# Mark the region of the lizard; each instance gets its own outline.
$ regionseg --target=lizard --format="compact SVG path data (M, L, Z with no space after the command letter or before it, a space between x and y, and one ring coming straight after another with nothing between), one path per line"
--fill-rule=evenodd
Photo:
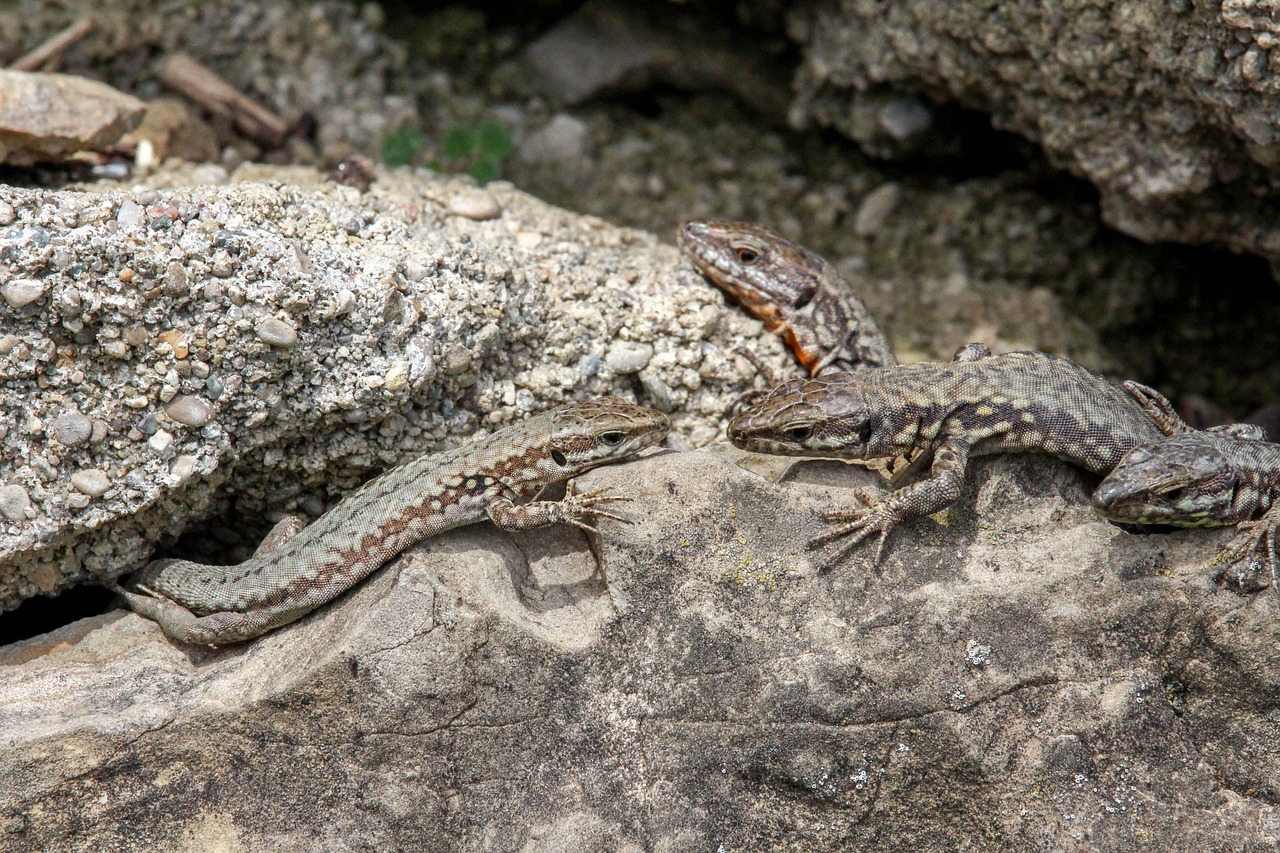
M902 521L939 512L960 498L969 457L985 454L1030 451L1050 454L1098 474L1106 474L1133 448L1188 429L1159 392L1133 383L1164 403L1159 413L1098 373L1068 359L1032 350L991 355L985 345L971 344L961 348L953 362L899 365L786 382L733 419L728 428L729 441L741 449L772 454L864 460L887 459L919 451L919 458L902 475L929 464L929 475L876 501L859 493L860 507L828 511L823 518L835 526L810 542L811 549L846 536L852 537L830 563L840 562L858 543L879 532L873 564L878 564L890 532Z
M508 532L566 522L591 531L588 515L627 523L631 520L607 510L605 505L631 498L596 490L559 499L518 502L597 466L627 458L663 440L670 428L666 415L613 397L568 404L507 427L452 450L422 456L366 482L306 528L290 517L276 525L253 556L238 565L216 566L179 559L161 559L148 564L130 580L131 590L113 586L134 611L157 622L167 636L184 643L213 645L247 640L289 623L337 597L411 545L452 528L488 519Z
M1123 523L1160 524L1186 527L1239 526L1225 552L1233 564L1244 561L1247 568L1238 575L1241 587L1259 564L1253 557L1265 557L1274 587L1280 590L1280 562L1277 558L1277 538L1280 527L1280 445L1266 441L1264 430L1248 423L1200 431L1184 432L1133 448L1106 476L1092 494L1092 504L1106 518Z
M706 279L732 297L747 313L763 322L768 330L780 335L809 376L896 364L896 358L887 340L855 290L826 259L762 226L752 223L689 219L677 230L678 241L687 258Z

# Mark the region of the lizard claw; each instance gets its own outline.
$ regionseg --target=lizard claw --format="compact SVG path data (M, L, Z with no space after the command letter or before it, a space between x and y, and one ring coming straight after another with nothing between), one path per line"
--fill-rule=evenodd
M588 492L567 497L561 504L564 514L564 520L590 532L596 532L595 526L583 520L582 516L588 514L597 518L607 518L621 523L632 524L634 520L601 508L601 504L617 502L631 502L633 498L625 495L609 494L607 487L601 487Z
M858 508L828 511L822 514L826 522L841 522L826 532L812 539L807 547L811 550L817 550L827 543L847 537L851 537L826 564L830 567L842 562L858 544L878 533L878 541L872 564L876 567L881 561L887 539L898 521L897 514L890 508L866 494L859 492L854 495L863 507Z
M1225 558L1234 566L1238 566L1234 580L1243 592L1252 592L1266 587L1265 583L1250 582L1250 576L1255 577L1264 559L1269 569L1272 588L1280 593L1280 563L1277 545L1277 524L1265 518L1240 523L1237 527L1237 532L1224 549Z

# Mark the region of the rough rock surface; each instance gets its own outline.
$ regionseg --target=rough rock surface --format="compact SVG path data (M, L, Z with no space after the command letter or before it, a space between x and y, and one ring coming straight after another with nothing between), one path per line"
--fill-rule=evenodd
M920 94L939 102L957 102L990 115L995 126L1013 130L1040 144L1051 158L1092 182L1102 195L1104 214L1116 228L1143 239L1218 244L1280 260L1276 194L1280 155L1280 28L1272 0L1085 2L956 3L921 0L890 4L861 0L846 0L807 7L792 18L792 35L805 47L793 117L837 127L855 138L868 136L858 104L863 98L883 99L885 90Z
M63 74L35 73L0 69L0 163L17 166L60 160L75 152L101 148L115 142L142 119L144 102L96 81Z
M709 453L663 453L589 474L579 486L627 488L635 526L606 522L590 542L573 529L511 536L479 524L422 544L329 608L250 644L211 651L177 647L136 614L108 614L5 649L0 669L0 834L5 850L198 849L737 850L1169 850L1272 849L1280 832L1280 760L1275 745L1280 603L1272 593L1246 598L1215 586L1205 566L1224 537L1203 531L1135 536L1097 519L1088 508L1086 478L1059 462L1035 457L983 458L945 527L929 518L898 530L879 572L868 569L865 550L844 566L817 575L802 544L819 526L817 512L875 475L833 463L800 463L777 485Z
M310 169L264 170L241 169L242 182L224 186L103 192L54 192L0 187L0 466L0 607L91 579L110 579L140 566L157 543L173 538L194 517L235 504L235 529L260 536L272 517L295 511L311 517L372 472L569 400L619 393L672 413L679 445L702 444L717 436L727 404L757 378L755 368L734 349L745 342L780 376L798 370L776 338L740 312L654 237L559 210L498 183L484 189L429 173L383 172L368 193L326 182ZM253 181L261 173L287 177L292 186ZM206 181L221 169L203 167Z

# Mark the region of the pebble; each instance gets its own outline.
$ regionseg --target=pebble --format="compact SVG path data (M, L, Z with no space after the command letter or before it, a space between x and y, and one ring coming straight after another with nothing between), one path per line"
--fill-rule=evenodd
M48 434L55 440L68 447L79 447L89 442L92 435L93 425L88 418L77 412L69 412L53 420L48 429Z
M0 226L6 226L12 224L15 220L15 212L13 206L7 203L0 203Z
M502 207L492 193L481 189L474 189L459 193L452 198L449 204L449 211L456 215L479 221L492 219L501 215Z
M188 395L178 395L166 406L165 411L170 418L179 423L192 427L202 427L208 423L212 417L214 411L200 398Z
M149 438L147 442L150 447L158 453L164 453L173 443L174 435L165 429L159 429L156 433Z
M107 474L99 469L83 469L71 475L71 484L78 491L90 497L98 497L104 494L111 486L111 481Z
M187 358L189 351L189 344L185 333L178 330L168 330L158 336L161 341L168 343L173 352L174 358L179 360Z
M157 418L155 412L149 412L142 420L138 422L134 428L143 435L148 436L153 435L158 428Z
M287 348L292 348L297 342L297 330L290 324L277 318L268 317L258 321L254 329L259 339L271 345Z
M0 514L11 521L17 522L26 520L26 511L30 505L30 499L27 490L19 485L7 485L0 488Z
M889 182L879 186L865 196L855 215L854 230L857 235L867 237L873 236L882 230L888 218L898 206L902 196L900 185L895 182Z
M0 294L11 308L21 308L39 299L47 289L45 282L40 280L23 278L9 281L0 287Z
M605 362L609 369L616 374L627 374L634 373L646 367L653 356L654 350L653 345L622 340L618 340L611 344L605 356Z
M132 227L141 221L144 211L142 206L132 201L123 201L117 211L116 218L117 223L123 227Z
M197 459L190 455L184 454L176 457L170 465L170 474L176 478L181 482L190 478L196 469Z

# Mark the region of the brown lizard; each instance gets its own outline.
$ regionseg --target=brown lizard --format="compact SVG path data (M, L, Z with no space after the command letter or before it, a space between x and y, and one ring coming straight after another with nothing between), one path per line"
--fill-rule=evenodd
M115 587L134 611L156 621L167 635L181 642L212 645L249 639L293 621L337 597L410 545L449 529L487 519L503 530L521 530L564 522L589 530L588 515L629 522L601 506L631 498L594 491L554 501L518 502L599 465L626 458L663 440L670 426L666 415L614 397L566 405L510 426L453 450L423 456L367 482L310 525L303 528L294 518L280 522L253 557L238 565L218 566L167 558L150 563L130 580L134 591Z

